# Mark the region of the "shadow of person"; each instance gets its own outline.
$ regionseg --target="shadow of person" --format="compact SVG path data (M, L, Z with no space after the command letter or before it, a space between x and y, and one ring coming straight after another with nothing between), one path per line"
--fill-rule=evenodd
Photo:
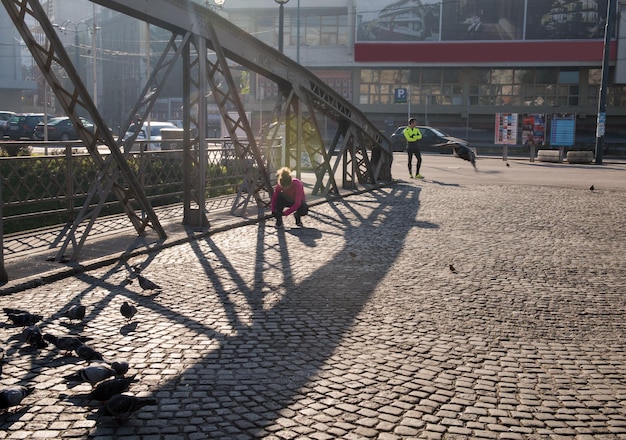
M303 227L301 228L293 228L286 231L292 235L296 236L300 239L303 244L310 247L316 247L317 245L316 241L322 237L322 233L318 229L312 228Z

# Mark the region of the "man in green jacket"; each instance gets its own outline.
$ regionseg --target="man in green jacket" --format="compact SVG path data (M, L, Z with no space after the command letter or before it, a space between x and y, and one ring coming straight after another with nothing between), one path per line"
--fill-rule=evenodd
M418 141L423 138L420 130L416 126L417 122L415 118L410 118L408 122L408 126L403 132L407 141L408 163L408 167L411 179L413 177L421 179L425 178L420 174L420 169L422 160L420 151L418 145ZM417 160L415 177L412 173L412 159L414 155Z

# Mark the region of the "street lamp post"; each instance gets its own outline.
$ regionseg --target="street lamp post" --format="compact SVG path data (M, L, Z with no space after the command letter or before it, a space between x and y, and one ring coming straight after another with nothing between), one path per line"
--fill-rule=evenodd
M279 50L282 54L283 50L283 42L284 20L284 4L285 4L290 0L275 0L275 2L279 4L279 29L278 42Z
M68 30L72 30L73 27L74 35L74 64L77 71L78 71L79 67L80 54L79 49L80 49L79 28L81 24L85 26L85 30L89 30L88 24L83 21L76 23L71 20L66 20L60 25L52 25L57 28L63 33L67 34ZM68 28L69 25L72 28Z

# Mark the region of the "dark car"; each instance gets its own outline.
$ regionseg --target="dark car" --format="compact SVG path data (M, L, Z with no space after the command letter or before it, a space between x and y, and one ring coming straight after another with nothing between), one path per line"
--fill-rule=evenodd
M17 113L10 111L0 111L0 138L4 136L5 130L9 119Z
M63 117L57 117L49 119L47 124L48 136L48 141L59 141L76 140L78 139L78 135L69 117L65 116ZM37 140L43 140L45 136L45 125L43 121L35 126L34 135ZM81 122L85 128L93 133L95 125L89 120L80 116Z
M34 139L34 129L38 123L44 120L44 113L30 113L28 114L20 114L12 116L7 123L5 134L8 137L13 140L19 140L23 138ZM50 119L53 117L48 114L48 118Z
M418 143L421 151L430 152L438 152L442 154L452 154L454 144L469 147L469 143L465 140L451 136L440 130L429 126L417 126L422 134L422 139ZM392 151L405 151L406 147L406 139L403 132L406 126L399 126L391 136Z

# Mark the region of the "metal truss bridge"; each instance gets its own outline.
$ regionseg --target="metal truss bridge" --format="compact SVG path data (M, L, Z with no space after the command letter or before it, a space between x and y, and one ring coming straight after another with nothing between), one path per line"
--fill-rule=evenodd
M259 209L267 207L273 190L268 150L281 137L287 148L282 164L298 170L301 155L308 155L317 177L313 193L326 195L338 193L339 189L335 176L341 175L343 188L391 180L392 151L388 140L360 111L307 69L239 28L212 10L188 0L92 0L92 2L167 30L171 35L134 107L128 114L117 139L109 130L43 7L37 0L1 0L8 13L60 104L77 129L80 139L97 165L98 170L86 200L74 222L57 241L60 245L57 258L76 260L109 194L114 194L140 236L150 227L163 239L166 234L127 160L136 137L121 140L136 113L146 120L177 60L183 60L183 134L184 204L183 224L208 227L205 184L207 168L207 142L206 129L207 97L212 93L232 142L237 160L248 165L231 210L231 213L244 212L252 199ZM271 121L265 125L257 139L253 132L227 60L232 61L275 82L280 90ZM328 117L337 123L330 149L324 143L318 123L319 117ZM96 127L95 133L85 129L79 121L79 112L88 114ZM33 26L43 33L44 38L33 34ZM108 147L107 154L101 153L102 143Z

